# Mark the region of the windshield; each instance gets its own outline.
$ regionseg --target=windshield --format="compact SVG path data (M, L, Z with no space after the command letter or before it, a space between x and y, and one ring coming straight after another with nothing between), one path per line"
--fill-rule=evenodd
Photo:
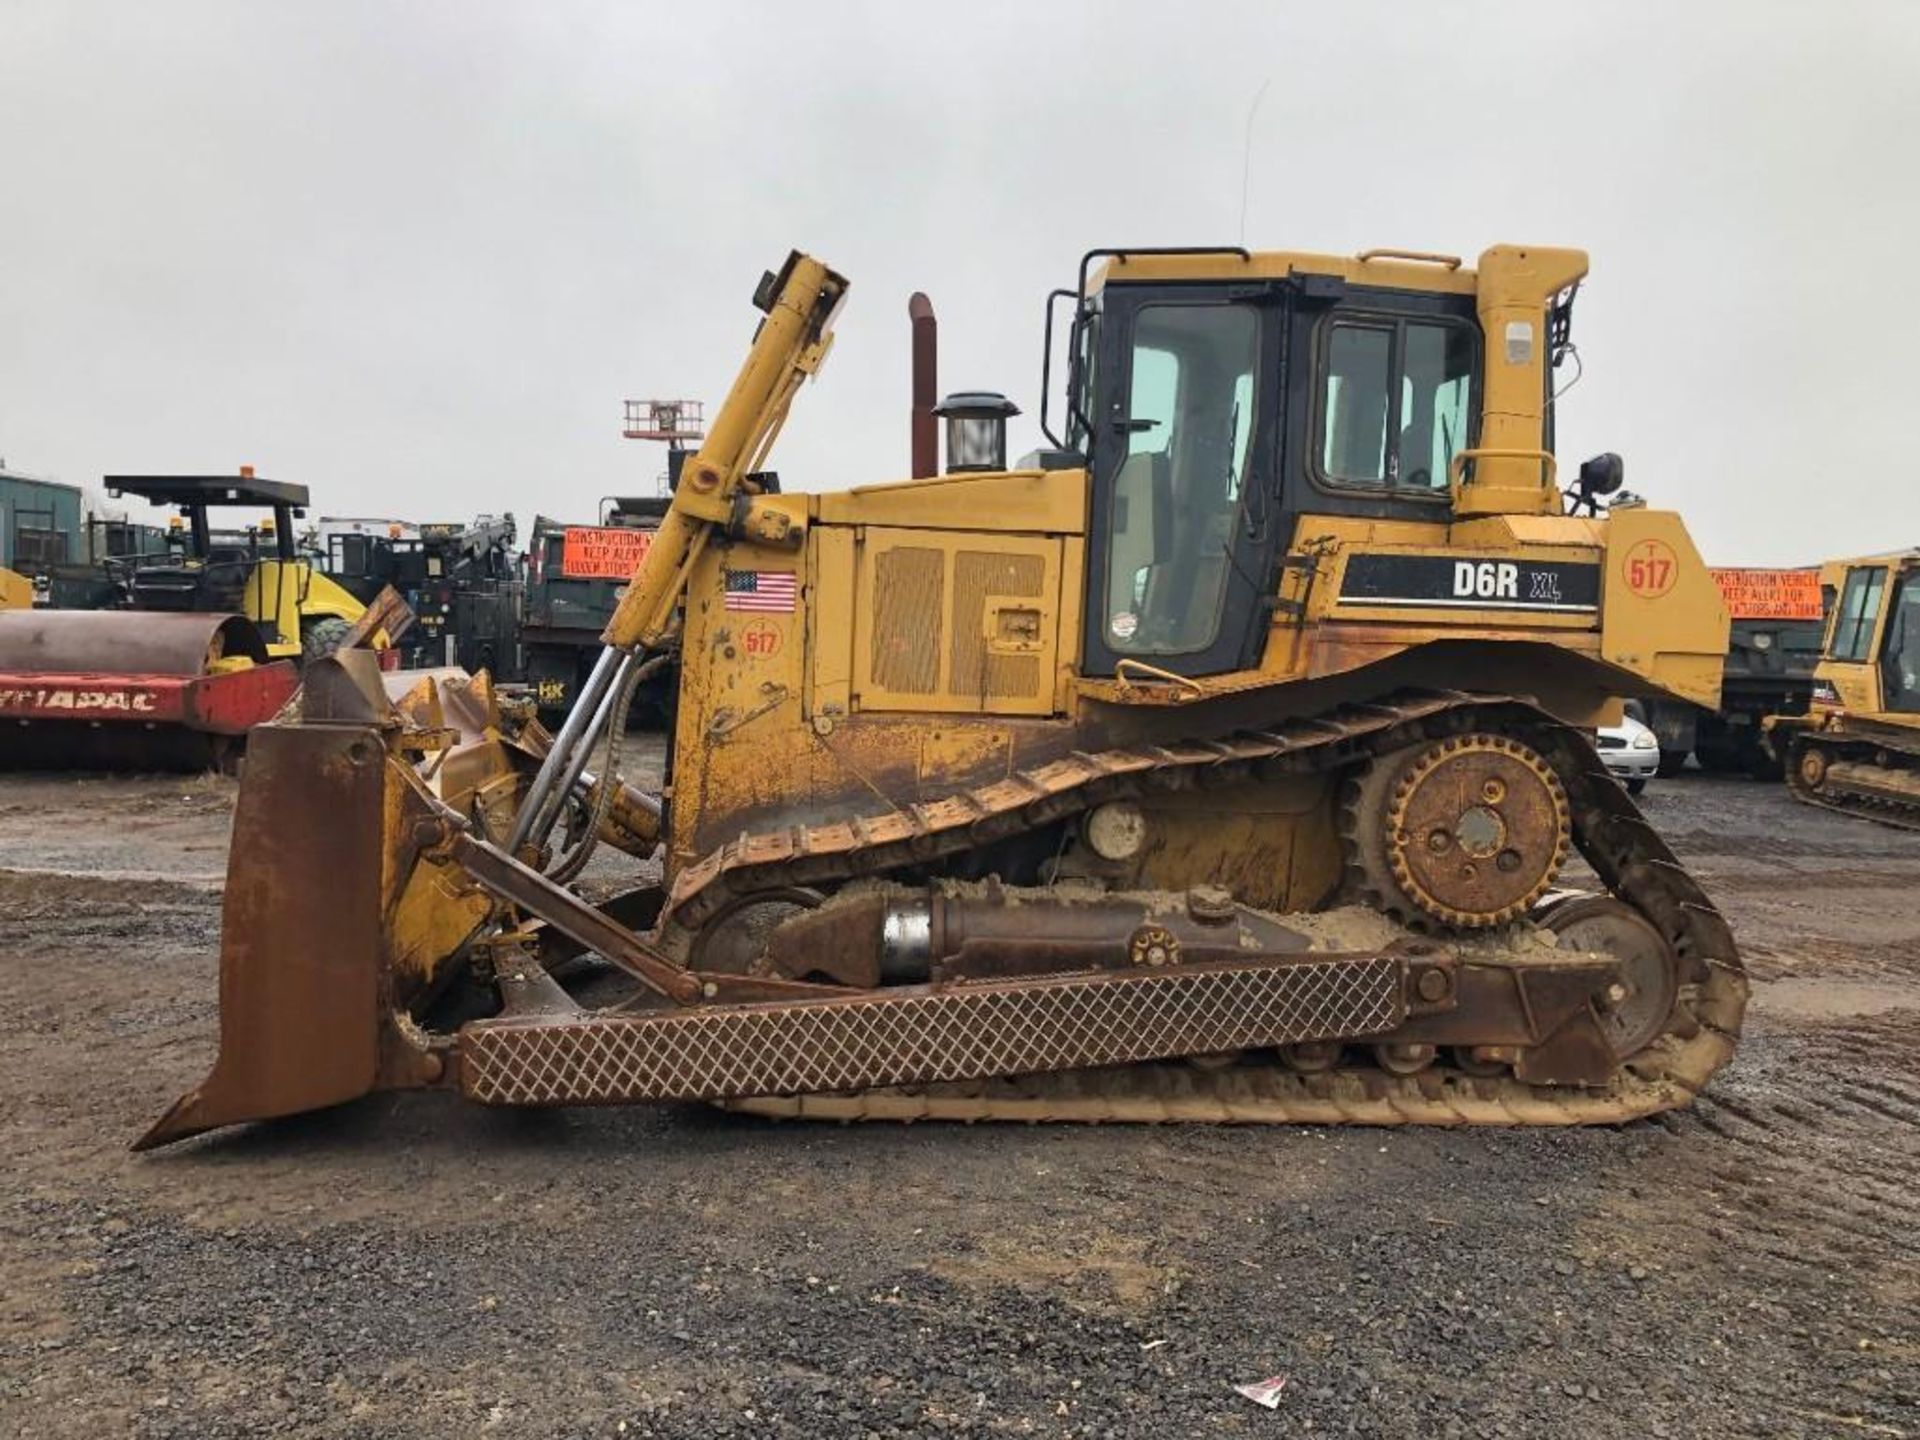
M1206 649L1218 633L1254 420L1254 382L1257 318L1249 308L1227 305L1165 304L1144 306L1135 317L1130 362L1126 454L1115 475L1108 556L1105 626L1108 648L1127 655L1174 655Z

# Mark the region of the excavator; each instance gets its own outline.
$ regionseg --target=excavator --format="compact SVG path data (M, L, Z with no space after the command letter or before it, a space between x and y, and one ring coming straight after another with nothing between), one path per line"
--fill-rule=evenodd
M947 470L835 493L784 493L763 466L798 389L826 360L849 282L800 252L760 280L753 345L603 634L604 648L566 722L551 735L478 675L383 676L367 655L342 651L311 666L290 708L255 732L235 814L221 947L219 1051L211 1071L136 1142L139 1147L405 1088L442 1088L502 1108L697 1100L762 1115L846 1119L1553 1125L1620 1122L1687 1103L1734 1052L1748 987L1730 927L1597 758L1588 735L1635 695L1714 703L1729 631L1725 606L1679 517L1622 493L1619 457L1596 456L1563 486L1554 447L1554 366L1567 353L1583 251L1502 244L1469 267L1456 257L1380 249L1353 257L1215 247L1094 250L1047 303L1039 424L1050 445L1008 468L1005 399L975 392L915 410L915 436L945 414ZM653 794L621 778L624 714L637 686L664 672L678 685L664 788Z
M1767 745L1783 768L1791 793L1801 801L1909 829L1920 829L1920 549L1827 563L1821 570L1821 588L1832 598L1807 714L1768 716L1764 722Z

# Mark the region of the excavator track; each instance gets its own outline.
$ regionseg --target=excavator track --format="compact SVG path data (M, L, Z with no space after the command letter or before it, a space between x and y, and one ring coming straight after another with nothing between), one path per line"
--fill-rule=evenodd
M1791 794L1805 803L1901 829L1920 830L1920 756L1882 740L1830 738L1818 733L1803 733L1795 737L1784 774ZM1904 769L1880 763L1881 757L1896 757L1907 763Z
M1733 1054L1748 988L1729 926L1598 760L1584 736L1517 697L1415 691L1221 739L1073 754L975 790L874 818L742 836L679 876L669 902L668 928L688 937L716 912L762 893L797 886L828 888L841 882L922 865L1121 799L1177 788L1229 786L1253 778L1356 770L1372 758L1413 743L1473 732L1520 736L1547 761L1565 792L1574 843L1609 892L1626 901L1657 928L1678 957L1679 997L1664 1031L1600 1089L1528 1085L1511 1076L1469 1074L1444 1058L1411 1076L1344 1061L1317 1073L1298 1073L1271 1057L1204 1067L1182 1061L830 1094L732 1099L726 1107L767 1116L832 1119L1422 1124L1576 1124L1621 1122L1685 1104Z

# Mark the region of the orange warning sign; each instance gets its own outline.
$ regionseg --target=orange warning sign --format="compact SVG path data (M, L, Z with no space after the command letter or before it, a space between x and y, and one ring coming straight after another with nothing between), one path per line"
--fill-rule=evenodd
M1717 568L1712 571L1733 619L1822 620L1823 612L1819 573L1816 569L1775 570L1737 568Z
M653 531L626 528L570 527L565 530L562 566L562 574L568 578L628 580L649 548Z

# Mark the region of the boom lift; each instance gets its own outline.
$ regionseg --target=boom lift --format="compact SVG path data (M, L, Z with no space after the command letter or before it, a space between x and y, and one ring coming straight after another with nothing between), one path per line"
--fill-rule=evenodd
M699 1098L775 1115L1551 1125L1619 1121L1685 1103L1733 1052L1747 987L1729 927L1598 761L1583 731L1616 715L1622 694L1714 702L1728 634L1725 609L1678 516L1639 505L1603 511L1621 463L1600 456L1563 493L1552 448L1551 363L1567 343L1581 251L1499 246L1470 269L1454 258L1380 250L1356 258L1220 249L1093 251L1068 290L1063 397L1042 374L1047 451L1006 469L1003 401L977 395L947 405L949 473L833 494L769 493L754 482L797 389L825 361L848 282L801 253L759 284L757 338L605 631L605 648L557 735L496 703L484 679L402 681L345 652L313 667L294 711L257 731L236 814L223 932L219 1060L139 1144L418 1085L511 1107ZM620 720L636 684L677 665L678 703L666 791L648 796L619 780ZM664 878L587 901L570 883L598 842L664 860ZM1589 895L1559 888L1575 851L1598 879Z

